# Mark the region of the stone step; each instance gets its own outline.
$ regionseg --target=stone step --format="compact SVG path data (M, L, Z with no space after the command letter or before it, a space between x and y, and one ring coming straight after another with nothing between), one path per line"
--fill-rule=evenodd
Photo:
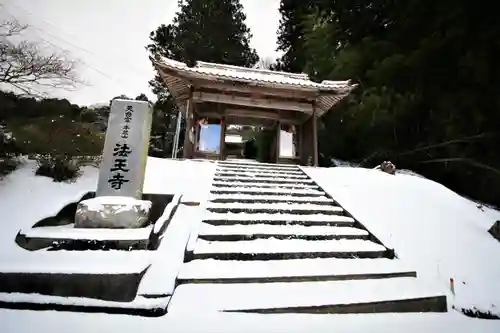
M239 194L235 194L212 194L208 200L215 203L233 203L237 202L242 203L284 203L282 202L295 203L324 204L333 204L334 200L325 196L303 196L279 195L259 195Z
M399 312L447 312L446 294L440 288L430 287L421 283L418 279L410 277L347 281L301 282L281 283L207 284L185 284L178 286L169 306L168 310L169 314L178 313L200 313L212 311L261 313L376 313Z
M135 298L139 282L148 268L153 256L149 251L85 251L86 253L75 251L23 251L18 256L0 256L0 293L20 294L24 293L63 297L91 298L119 302L130 302Z
M275 174L300 175L304 175L303 171L299 170L300 169L294 170L283 170L266 169L251 167L234 167L218 166L216 170L216 171L221 172L247 173L247 172L263 174L271 174L269 175Z
M95 313L114 314L129 315L149 317L157 317L165 315L171 296L165 296L154 298L150 298L139 296L130 301L121 302L82 297L52 296L44 295L37 293L0 293L0 308L5 309L31 310L38 311L61 311L87 313ZM106 286L113 286L113 283L107 283ZM58 283L64 285L61 279ZM121 287L114 287L119 289Z
M310 187L308 188L291 188L283 187L279 188L251 187L246 187L236 185L229 187L222 185L219 187L214 187L210 190L212 194L223 195L251 195L256 197L267 196L265 195L282 196L305 197L323 197L326 193Z
M243 181L227 181L215 180L211 183L213 187L241 187L262 189L263 188L272 188L279 189L283 188L290 189L316 189L320 186L311 183L307 184L287 183L256 182L250 181L247 182Z
M285 179L309 179L309 177L305 175L301 175L295 174L296 175L285 174L273 173L275 174L267 173L259 173L243 172L239 173L231 172L226 172L216 171L215 176L220 178L225 177L230 177L253 178L258 178L256 179L262 178Z
M353 218L339 215L313 214L306 215L286 214L266 214L262 213L248 214L242 213L238 214L230 213L208 213L203 217L203 221L209 224L214 225L255 224L291 225L316 226L324 225L337 226L353 226L355 222Z
M231 241L250 240L263 238L290 239L322 240L343 239L369 239L369 233L365 230L352 227L311 226L291 225L284 226L282 225L258 224L246 225L241 224L233 225L220 225L216 226L205 223L201 223L197 238L210 241Z
M312 184L315 182L311 179L292 179L272 177L245 177L233 176L235 177L226 176L224 177L215 175L213 181L232 182L240 182L261 183L259 182L265 183L278 184L282 183L301 184Z
M236 161L220 161L219 163L218 161L218 166L239 167L248 167L268 169L273 169L296 170L300 170L299 166L287 164L267 163L256 162Z
M258 261L230 261L209 259L192 261L183 265L177 277L179 283L263 283L319 281L354 280L399 277L416 277L417 273L407 268L401 261L382 258L378 259L360 259L356 260L324 258L325 259L301 259Z
M222 241L206 241L201 239L197 239L193 253L193 259L243 260L278 260L312 258L381 258L388 255L387 251L384 246L367 240L330 240L312 241L296 239L288 240L272 239L261 239L246 241L236 241L232 242Z
M207 211L218 213L280 213L303 214L318 214L337 215L341 215L345 212L341 207L329 205L319 205L304 203L259 203L215 203L209 202L206 207Z

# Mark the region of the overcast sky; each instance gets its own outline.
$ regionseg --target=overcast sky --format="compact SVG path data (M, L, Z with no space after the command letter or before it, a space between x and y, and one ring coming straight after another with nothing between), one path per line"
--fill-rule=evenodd
M144 48L149 42L149 33L162 23L167 24L171 22L178 8L176 0L1 0L0 7L1 18L13 17L31 26L25 33L26 38L42 41L50 46L70 53L72 57L81 61L78 66L79 75L88 84L73 92L60 91L54 92L59 97L65 97L74 103L85 105L103 102L107 103L112 97L123 94L134 97L143 92L152 97L147 81L155 75ZM261 57L277 57L276 48L276 33L279 22L279 0L240 0L247 15L247 23L253 34L252 45Z

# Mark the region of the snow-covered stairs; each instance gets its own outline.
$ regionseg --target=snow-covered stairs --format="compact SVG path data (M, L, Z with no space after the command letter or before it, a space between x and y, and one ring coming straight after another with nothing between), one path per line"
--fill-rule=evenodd
M401 261L393 258L393 251L388 249L350 216L297 166L237 161L219 162L209 200L206 206L206 214L197 231L196 243L187 250L185 262L177 278L179 285L176 289L172 302L172 309L182 310L180 298L205 300L196 305L206 310L270 313L277 312L324 312L328 313L373 312L446 311L446 297L422 287L416 277L416 272L403 265ZM394 286L405 286L408 290L395 291ZM236 300L241 297L254 299ZM352 302L348 299L352 292Z

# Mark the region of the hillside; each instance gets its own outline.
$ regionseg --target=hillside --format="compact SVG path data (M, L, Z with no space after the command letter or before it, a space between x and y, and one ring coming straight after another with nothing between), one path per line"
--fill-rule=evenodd
M30 332L36 327L44 327L43 332L64 332L70 323L76 333L120 326L122 331L154 331L162 327L177 327L176 332L231 332L235 331L298 332L307 328L311 331L384 332L441 332L499 332L499 322L468 318L451 308L475 309L499 315L500 297L500 266L492 264L500 261L500 243L486 232L496 219L500 219L500 212L477 205L439 184L424 178L403 174L391 176L375 170L356 168L304 168L304 171L330 195L388 247L395 249L396 255L416 268L419 277L434 288L448 293L449 312L441 314L389 314L367 315L269 315L265 316L223 313L199 313L194 322L190 313L173 313L157 318L147 318L113 315L24 311L0 309L0 322L7 327L7 332ZM83 176L73 184L55 183L46 178L33 176L34 162L29 162L0 182L0 210L3 216L0 226L2 253L0 260L13 262L25 255L15 244L13 239L19 229L28 227L36 220L53 213L82 194L95 188L97 177L97 168L85 167ZM145 191L151 193L184 193L187 201L203 201L213 173L213 162L176 161L148 158ZM455 280L455 296L450 293L450 277Z

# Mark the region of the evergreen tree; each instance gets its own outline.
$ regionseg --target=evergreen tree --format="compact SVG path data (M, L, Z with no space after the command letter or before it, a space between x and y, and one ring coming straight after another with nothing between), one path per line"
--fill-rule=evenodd
M179 4L180 10L176 14L172 24L162 25L150 33L151 43L146 47L152 56L159 55L183 62L191 66L198 61L212 62L247 67L252 67L259 60L256 51L250 47L251 34L249 29L244 23L246 16L243 11L243 7L238 0L180 0ZM156 74L155 78L149 82L153 92L157 95L158 99L156 110L158 119L162 119L170 122L161 127L166 130L175 128L177 112L169 94L160 76ZM169 132L161 134L167 138L166 147L170 149L172 138ZM184 140L180 140L181 145Z
M150 34L151 43L147 48L153 55L157 54L192 65L197 61L203 61L249 67L253 66L258 60L257 52L250 47L251 34L249 29L244 22L246 16L243 11L243 7L238 0L185 0L180 2L180 10L176 15L172 24L162 25Z
M296 70L301 68L317 79L353 79L361 88L322 119L325 125L320 134L320 150L323 154L361 162L366 166L377 164L384 159L390 159L400 167L412 169L457 191L485 201L500 204L500 153L496 147L498 141L500 72L494 54L500 54L500 23L495 17L495 9L489 4L478 5L466 0L437 2L429 0L398 2L387 0L330 0L312 6L297 4L283 19L289 29L280 29L280 47L287 47L283 62ZM282 0L282 6L293 4L293 0ZM301 11L310 13L300 23Z
M296 73L300 73L304 71L306 63L306 55L304 51L304 37L305 21L317 8L321 7L322 0L281 0L279 11L281 15L280 23L278 33L278 50L284 52L283 56L278 61L274 68L279 70Z

